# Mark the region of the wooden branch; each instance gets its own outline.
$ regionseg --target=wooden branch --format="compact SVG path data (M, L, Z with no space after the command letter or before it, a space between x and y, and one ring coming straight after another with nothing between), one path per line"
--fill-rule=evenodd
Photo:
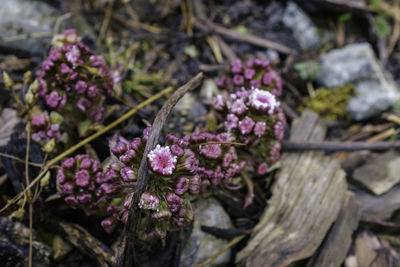
M155 147L159 140L160 135L165 122L172 109L175 105L185 93L197 87L201 84L203 78L203 74L199 73L186 84L180 87L166 102L158 113L154 121L143 155L138 172L137 186L132 198L127 223L124 230L115 261L115 266L123 266L128 267L135 266L134 243L134 237L137 223L137 219L139 215L139 209L138 205L140 197L145 190L147 185L148 177L147 154Z
M238 41L249 43L256 46L273 49L284 54L295 54L295 51L290 48L286 46L251 34L243 34L238 32L215 24L207 20L195 21L195 26L199 29L203 31L209 31L214 32L224 36L231 39Z
M65 222L61 221L54 221L53 224L55 225L56 231L61 233L63 237L84 254L95 260L101 266L109 266L112 262L114 255L113 251L93 236L85 229L79 225Z
M319 151L310 151L301 153L284 153L281 160L283 167L277 175L277 180L272 189L272 196L259 222L254 229L251 237L246 247L236 255L236 263L248 266L287 266L296 261L309 257L317 250L338 214L346 192L345 172L340 168L339 162ZM325 138L326 127L314 112L306 110L299 119L293 121L291 132L291 141L321 141Z
M331 141L321 142L283 141L282 144L282 149L285 151L292 151L313 150L336 151L346 151L369 150L377 150L375 151L400 148L400 141L396 141L390 142L392 141L368 142L335 142Z

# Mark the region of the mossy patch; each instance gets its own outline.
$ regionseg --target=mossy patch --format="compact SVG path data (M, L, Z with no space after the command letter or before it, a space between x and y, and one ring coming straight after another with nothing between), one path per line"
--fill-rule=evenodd
M350 84L336 88L320 88L316 90L314 95L305 99L306 107L318 113L322 117L326 119L330 119L334 120L339 119L349 119L350 116L346 110L346 107L350 98L354 95L354 86ZM304 110L304 106L300 106L298 110L302 111Z

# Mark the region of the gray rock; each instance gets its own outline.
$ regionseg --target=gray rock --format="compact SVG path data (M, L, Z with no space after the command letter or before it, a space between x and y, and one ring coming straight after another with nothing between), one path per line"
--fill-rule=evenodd
M192 233L182 252L180 263L180 266L187 267L198 264L208 259L224 247L228 243L226 240L218 239L212 235L203 232L200 228L202 225L227 229L233 227L230 218L218 201L212 198L202 199L194 203L195 219ZM231 252L229 248L228 250L221 254L213 264L212 266L221 265L225 264L229 261Z
M396 102L400 100L400 94L396 84L391 75L385 72L378 62L371 47L368 43L350 44L342 49L336 49L320 56L320 61L322 66L322 70L318 75L318 81L324 86L329 88L342 86L349 83L354 83L356 91L356 96L350 99L347 110L354 119L361 120L374 116L387 109Z
M300 45L301 49L305 50L314 48L318 45L320 41L320 37L318 33L318 29L312 21L302 9L298 5L293 2L288 2L282 18L284 25L292 30L294 37Z
M376 195L380 195L390 190L392 187L400 182L400 154L395 151L388 151L372 159L367 161L364 165L356 169L353 174L353 179L362 184Z
M14 37L23 34L50 33L47 37L35 38L23 38L19 40L3 42L0 42L1 47L17 50L34 55L39 55L43 53L46 48L44 44L50 40L55 19L59 14L56 9L43 2L26 0L0 0L0 37L5 38Z

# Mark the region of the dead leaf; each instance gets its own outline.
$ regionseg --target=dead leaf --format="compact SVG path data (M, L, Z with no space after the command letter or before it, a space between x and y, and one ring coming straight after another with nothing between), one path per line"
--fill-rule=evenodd
M13 109L9 108L4 108L0 116L0 146L4 146L7 145L8 141L10 140L10 136L14 131L15 126L19 123L21 122L21 118L17 116L17 111Z

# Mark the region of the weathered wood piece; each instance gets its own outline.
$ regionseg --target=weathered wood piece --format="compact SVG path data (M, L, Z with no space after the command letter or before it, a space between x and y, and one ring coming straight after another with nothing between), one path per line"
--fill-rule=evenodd
M375 194L380 195L390 190L392 187L400 182L400 176L398 175L400 172L400 154L394 150L390 150L376 157L369 160L362 166L356 169L353 174L352 178L363 185Z
M282 154L282 168L277 176L277 180L272 189L272 196L246 247L236 255L236 262L248 266L286 266L298 260L311 256L318 248L339 212L346 190L345 172L341 169L338 162L322 152L311 151L307 152L286 153ZM306 110L299 119L294 120L291 132L291 141L321 141L325 138L326 128L315 113Z
M360 215L360 211L359 204L353 193L347 190L344 201L336 221L320 247L307 264L308 267L318 266L333 267L337 266L337 267L341 266L352 243L352 235L354 231L358 226Z
M69 223L62 221L54 221L54 224L58 232L69 242L81 252L97 262L101 266L111 266L114 255L111 249L104 244L93 236L84 228L76 224Z

